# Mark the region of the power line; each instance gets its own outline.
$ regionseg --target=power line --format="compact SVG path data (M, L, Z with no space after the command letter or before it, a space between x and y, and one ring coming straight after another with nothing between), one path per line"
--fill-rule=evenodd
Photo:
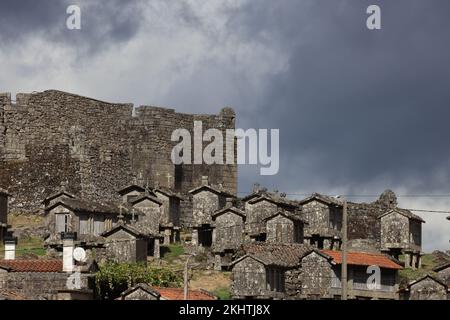
M450 194L404 194L400 195L396 195L396 197L407 197L411 198L428 197L450 197ZM355 197L353 198L362 197L380 197L380 194L359 194L361 195L355 194L351 194L347 195L342 195L340 196L347 197ZM295 196L305 196L307 197L312 195L314 193L285 193L286 195ZM249 194L248 192L238 191L237 194ZM332 197L335 195L325 195L328 196Z

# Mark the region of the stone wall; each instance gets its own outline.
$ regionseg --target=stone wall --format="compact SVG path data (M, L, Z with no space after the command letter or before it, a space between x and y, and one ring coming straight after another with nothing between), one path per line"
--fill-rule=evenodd
M317 200L312 200L302 205L302 211L305 219L308 223L305 227L305 236L310 237L315 234L319 234L320 236L327 237L339 236L339 238L341 234L342 209L333 207L327 204ZM331 224L331 220L335 221L335 224ZM330 219L331 216L334 219Z
M8 289L36 300L41 299L47 299L56 294L58 290L67 290L67 279L72 274L64 273L60 273L52 272L48 273L28 272L0 272L0 289ZM81 287L87 288L89 283L87 274L81 274Z
M296 235L296 224L292 220L285 217L281 215L279 215L271 219L266 222L266 230L267 234L266 238L266 242L271 243L292 243L296 242L299 243L303 243L303 239L299 240L299 235Z
M177 168L172 164L170 157L172 149L177 142L171 142L171 133L178 128L185 128L193 132L194 120L203 120L203 130L214 127L224 131L228 128L235 128L235 114L230 108L224 108L218 115L198 115L177 113L173 110L147 106L137 107L135 116L132 115L133 106L129 104L121 104L109 103L54 90L28 94L17 94L16 103L11 103L10 94L0 94L0 185L7 187L14 196L11 200L12 211L27 212L36 211L44 197L59 188L61 182L67 182L70 190L85 198L95 200L117 200L116 190L128 183L139 181L174 188L183 193L201 184L201 175L208 175L211 183L222 184L225 190L235 193L237 185L237 165L182 165Z
M377 218L382 214L397 206L397 201L395 193L390 190L385 190L376 201L369 203L358 203L348 202L348 235L349 239L360 239L365 238L380 241L380 219Z
M229 212L222 214L215 219L215 235L213 238L213 248L214 252L221 252L225 250L237 250L244 240L244 224L243 217L229 211Z
M266 284L266 271L264 265L258 261L250 257L246 257L234 265L232 272L232 279L231 292L232 298L241 299L246 297L261 298L265 297L267 295Z
M203 224L212 224L212 219L211 217L214 212L220 209L220 196L212 192L205 189L196 193L192 196L193 202L192 201L193 211L193 225L197 226L201 226Z
M133 206L145 214L139 217L138 226L142 227L144 231L153 234L159 234L159 224L161 213L163 210L162 205L154 201L148 199L144 199Z
M315 252L311 252L311 253L302 258L301 265L300 274L299 274L302 286L301 295L307 299L324 298L329 297L330 293L332 273L332 269L331 265L327 259Z
M5 194L1 194L0 192L0 240L2 240L1 236L2 234L1 232L2 224L7 224L8 203L8 198Z
M394 212L381 218L381 249L398 248L409 248L409 219L406 217L396 212Z
M278 206L270 201L265 200L261 200L252 204L247 204L245 205L247 220L246 219L247 226L246 224L247 231L251 236L256 235L263 233L266 233L266 226L263 220L275 214L278 210Z
M112 261L118 263L141 262L147 262L147 241L144 239L137 239L126 232L121 230L108 236L105 242L105 253L108 258L108 261Z

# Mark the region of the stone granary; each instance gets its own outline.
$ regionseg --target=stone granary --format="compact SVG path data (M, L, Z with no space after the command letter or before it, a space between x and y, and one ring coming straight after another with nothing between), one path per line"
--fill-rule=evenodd
M82 244L90 255L94 250L100 261L109 260L131 261L146 261L142 257L143 246L149 255L159 259L160 251L160 237L158 225L160 201L155 198L144 195L133 199L137 208L126 206L117 206L113 204L102 204L91 201L81 200L72 195L68 196L61 192L45 200L48 205L45 209L46 221L49 233L44 245L51 251L61 252L63 243L62 235L69 233L75 233L77 243ZM125 231L117 227L123 225L125 220L129 224L127 228L129 238L123 238ZM121 245L117 245L118 239L122 236ZM113 251L112 242L117 248ZM155 201L157 210L153 210ZM146 241L145 247L141 242ZM120 255L126 251L127 254ZM126 219L123 214L127 215Z
M234 196L217 187L212 186L209 184L208 177L204 176L202 179L202 185L189 191L192 197L192 244L199 247L207 248L211 247L213 240L213 221L212 217L215 212L225 207L226 202L226 198L233 197Z
M342 262L341 252L333 250L319 250L308 245L301 245L263 244L256 244L244 245L243 256L232 263L232 296L236 299L340 299L342 289L341 285L340 266ZM380 253L358 252L348 252L348 298L353 299L398 299L398 271L402 267L388 257ZM367 271L369 266L376 266L381 270L380 283L376 286L368 285L369 275Z
M315 193L313 195L298 202L302 209L302 214L307 224L305 227L304 234L305 243L308 243L320 249L339 249L342 241L342 235L341 231L342 227L342 202L334 198Z
M237 187L237 164L210 165L187 164L175 165L171 160L172 149L178 142L171 141L172 133L177 129L184 128L194 136L194 121L201 121L203 130L218 129L225 134L226 129L235 129L236 113L230 108L223 108L215 114L204 115L177 113L175 110L151 106L141 106L134 108L133 104L111 103L56 90L49 90L42 92L18 93L14 102L10 93L0 93L0 185L10 186L9 191L15 195L10 207L15 211L36 212L43 195L59 187L61 181L67 181L72 191L81 198L98 202L119 200L116 191L127 181L151 182L187 195L188 191L200 184L202 175L209 175L212 184L222 184L224 189L233 194ZM183 217L180 223L189 223Z
M215 212L212 216L212 223L211 225L213 229L212 242L212 252L214 255L214 264L216 270L220 270L223 268L227 268L232 261L235 253L245 241L245 223L246 217L243 211L233 206L232 202L232 198L227 198L227 202L226 207Z
M162 203L162 210L159 223L160 225L160 230L164 235L164 244L167 245L173 243L179 242L180 240L181 221L180 217L181 213L180 209L181 207L181 203L184 199L179 195L168 188L162 187L157 187L153 189L153 192L156 196Z
M241 257L231 263L232 273L231 295L233 299L282 299L286 297L286 275L287 271L298 267L302 256L313 249L309 246L296 244L267 244L258 242L244 245L241 251Z
M400 296L402 300L450 300L450 292L448 284L437 278L433 276L428 274L421 278L414 281L407 285L408 286L400 291Z
M114 224L117 223L120 212L119 208L111 205L101 204L90 201L81 200L79 199L65 197L54 202L45 208L46 218L46 222L50 236L47 239L47 243L56 242L61 240L61 233L72 232L76 232L80 240L92 240L99 236L106 230L111 229Z
M294 214L288 211L279 211L274 214L264 219L264 221L266 224L266 242L271 243L303 243L304 239L304 222L299 214Z
M450 262L447 262L447 263L440 265L433 269L434 272L436 272L438 278L440 279L449 286L450 286Z
M8 199L9 195L7 191L1 188L0 189L0 241L3 241L7 234L8 222L7 218L8 210Z
M403 209L395 208L386 212L379 216L381 227L381 250L389 254L398 259L399 255L403 254L405 258L405 267L420 268L421 264L422 227L423 219L407 210Z
M258 241L265 241L266 237L266 224L264 219L271 217L279 211L287 211L295 213L299 207L296 203L287 199L285 194L281 194L277 192L268 192L267 189L261 189L256 183L253 189L253 193L241 199L244 205L244 209L247 217L246 224L246 231L251 240Z
M132 262L142 262L146 263L148 254L149 255L159 259L159 237L149 237L130 224L126 224L120 221L113 228L101 233L105 240L104 244L105 248L105 254L109 261L112 261L117 263ZM148 252L149 247L153 252Z
M151 226L153 232L156 232L156 228L164 234L164 244L166 245L180 241L180 233L181 225L180 214L181 202L183 198L168 188L158 186L152 189L146 187L142 187L136 184L132 184L123 188L118 192L122 199L122 204L129 205L133 213L135 208L148 213L145 219Z

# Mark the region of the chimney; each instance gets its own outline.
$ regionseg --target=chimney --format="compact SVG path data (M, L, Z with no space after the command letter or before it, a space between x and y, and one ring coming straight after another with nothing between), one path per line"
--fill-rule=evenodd
M252 191L254 193L258 193L260 190L260 184L258 183L254 183Z
M227 197L226 200L226 207L232 207L233 205L233 198L229 197Z
M77 236L76 232L66 232L62 234L63 246L63 272L73 272L74 270L74 261L73 257L74 245L74 240L75 242Z
M208 176L202 176L201 181L202 181L202 185L205 186L209 185Z
M5 252L4 257L5 260L14 260L15 258L15 253L17 241L17 237L13 237L11 236L9 237L5 237L4 242L4 248Z

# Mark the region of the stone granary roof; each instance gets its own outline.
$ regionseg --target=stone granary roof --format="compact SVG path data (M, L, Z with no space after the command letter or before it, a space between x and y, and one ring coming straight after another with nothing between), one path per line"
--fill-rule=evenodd
M190 194L194 194L206 189L214 193L222 196L227 197L235 198L235 196L233 194L229 193L224 190L208 185L202 185L189 191Z
M134 237L139 238L147 237L148 235L149 234L145 233L137 227L133 225L122 223L124 222L119 222L114 226L110 229L106 231L101 234L102 237L107 237L119 230L123 230L133 235Z
M129 192L134 191L134 190L142 193L147 191L146 188L142 187L142 186L135 184L132 184L125 186L121 188L117 191L119 195L124 195L128 193Z
M117 215L121 212L119 208L112 204L99 203L91 201L76 199L68 198L64 198L54 204L50 206L45 208L46 211L52 210L54 208L60 205L64 206L71 210L75 212L98 213L115 214Z
M139 283L134 286L129 288L120 294L120 297L117 299L115 300L121 300L125 298L128 295L139 289L140 289L152 295L157 299L161 298L161 294L153 288L151 287L147 284L143 283Z
M447 262L438 266L433 269L434 272L438 272L448 268L450 268L450 261L448 262Z
M62 260L0 260L0 268L8 271L9 272L45 272L43 273L50 272L62 272L63 268L63 264Z
M181 200L184 200L184 198L178 194L174 192L170 189L166 187L158 186L160 187L155 187L152 191L155 195L157 191L167 196L168 197L172 197L177 198Z
M317 200L318 201L326 204L335 206L340 207L342 206L342 202L338 199L334 197L329 197L331 196L324 195L317 193L313 193L312 195L308 197L297 202L298 204L302 205L309 202L313 200Z
M0 187L0 195L4 195L9 196L9 195L8 191Z
M272 219L280 215L281 215L293 221L299 221L297 222L307 223L302 219L300 215L291 213L291 212L279 210L270 216L264 219L263 221L267 221Z
M354 252L348 252L347 257L347 262L349 265L366 266L370 266L374 265L378 266L382 268L391 269L400 269L404 268L393 261L387 256L380 253ZM320 251L328 256L332 258L334 263L338 264L342 264L342 251L324 250Z
M217 211L212 214L212 218L215 218L223 214L228 212L232 212L244 218L245 220L246 216L245 212L235 207L226 207Z
M52 200L61 196L64 196L70 198L76 198L76 196L69 192L63 188L63 189L60 190L46 197L46 198L41 202L46 205Z
M414 214L410 211L406 209L394 208L380 215L378 218L379 219L385 216L394 212L398 213L410 219L420 221L418 222L425 223L425 221L419 216Z
M294 209L298 208L298 204L294 201L289 200L277 194L268 193L264 193L258 197L247 202L251 203L249 204L254 204L260 201L265 200L281 206L286 207L293 209Z
M162 201L157 198L157 197L152 195L148 193L146 193L130 201L131 204L134 205L141 202L142 201L147 199L151 201L160 204L158 205L162 205Z
M443 282L439 279L429 274L426 274L426 275L420 278L409 283L406 287L406 288L401 289L400 291L409 291L411 287L418 283L423 281L427 279L430 279L435 282L446 288L447 292L449 291L449 286Z
M232 263L234 264L248 256L256 258L265 265L270 265L282 267L295 267L299 264L302 257L313 250L312 246L301 244L278 244L256 243L243 245L243 252L246 254Z

